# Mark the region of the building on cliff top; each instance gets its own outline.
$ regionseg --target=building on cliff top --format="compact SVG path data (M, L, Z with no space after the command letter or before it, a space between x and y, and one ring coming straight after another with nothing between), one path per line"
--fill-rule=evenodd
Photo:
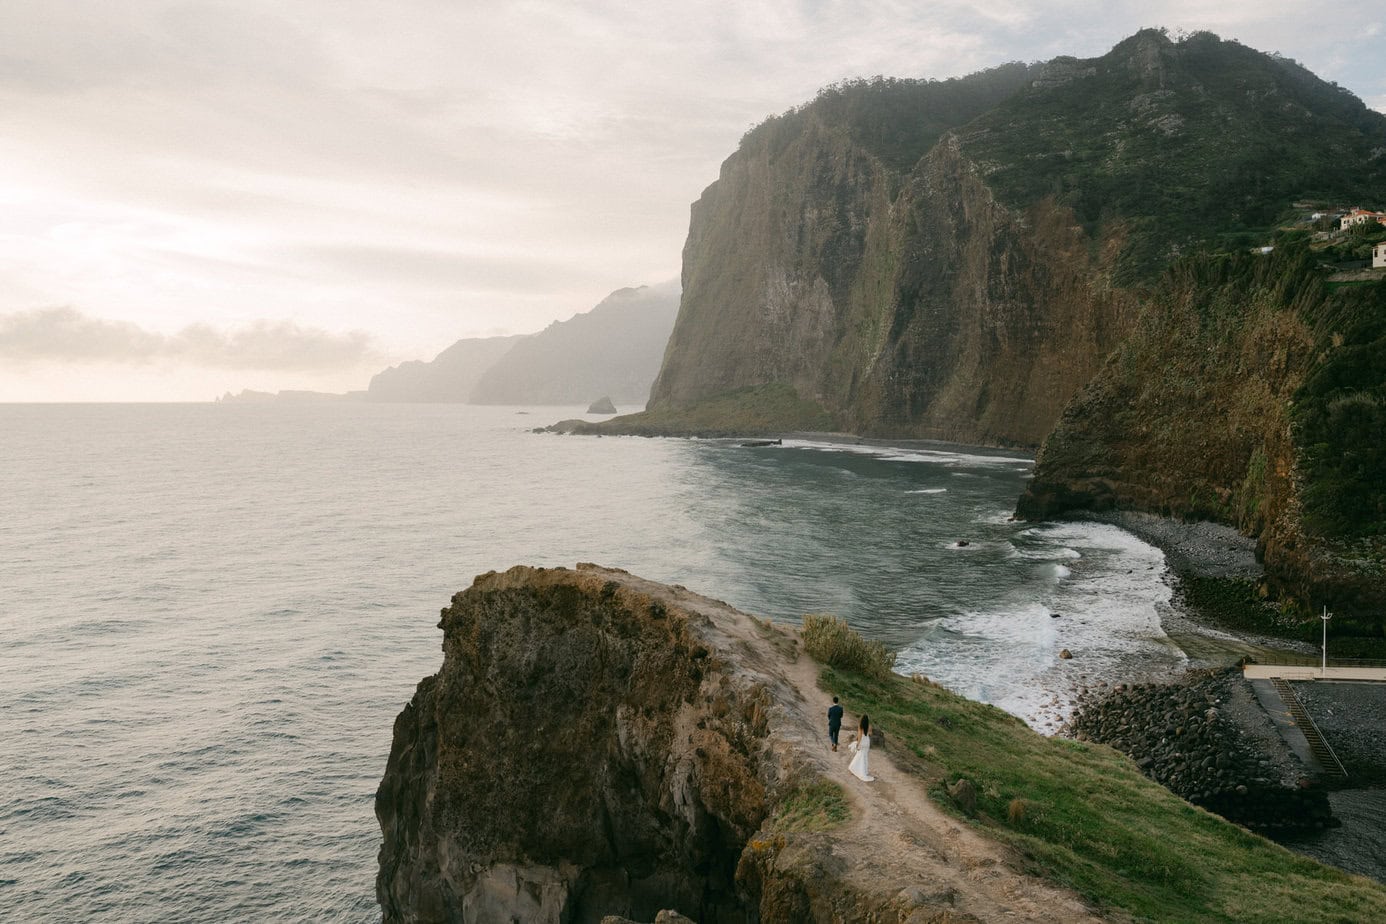
M1386 240L1375 245L1373 249L1372 267L1375 269L1381 268L1386 270Z
M1340 230L1346 230L1358 224L1374 220L1386 226L1386 213L1357 208L1351 210L1340 219Z

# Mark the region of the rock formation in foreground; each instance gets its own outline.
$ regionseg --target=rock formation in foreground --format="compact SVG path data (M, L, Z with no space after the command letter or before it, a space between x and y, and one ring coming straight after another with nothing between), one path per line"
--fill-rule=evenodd
M808 772L776 729L780 705L797 694L763 657L744 649L743 640L758 634L751 617L701 597L589 565L576 570L518 568L482 576L443 612L445 665L424 682L396 722L392 752L376 801L384 836L377 889L386 922L494 921L595 922L608 913L649 921L662 909L675 908L702 921L749 921L764 900L765 920L803 920L773 913L776 892L795 889L770 870L755 874L744 852L782 794Z
M805 700L819 674L794 634L693 593L590 564L575 570L520 567L481 576L443 612L444 665L424 681L395 723L393 747L375 805L383 834L377 889L385 923L524 921L533 924L597 924L607 915L645 923L669 909L701 922L888 924L925 921L976 922L1018 908L1018 922L1091 921L1080 901L1026 875L1001 870L990 843L958 831L917 791L913 811L900 810L911 787L865 791L826 749L821 724L827 698ZM970 854L951 865L941 856L963 844L982 844L988 860ZM983 881L968 877L979 862L995 870ZM901 826L931 812L928 830Z
M376 807L383 834L377 886L384 922L525 922L529 924L648 924L670 910L705 924L755 921L764 924L971 924L1002 920L1028 924L1097 924L1099 912L1117 920L1279 920L1278 893L1245 893L1245 878L1295 883L1296 895L1332 896L1333 920L1386 920L1386 889L1287 853L1183 801L1141 775L1131 761L1100 745L1043 739L1005 712L952 695L926 680L822 666L800 650L803 636L689 592L590 564L576 570L521 568L482 575L443 612L444 662L399 716ZM875 729L870 785L847 772L848 753L832 753L825 742L826 676L849 710L870 703ZM829 660L854 650L849 635L827 642L815 631L810 639ZM1058 883L1084 882L1082 897Z

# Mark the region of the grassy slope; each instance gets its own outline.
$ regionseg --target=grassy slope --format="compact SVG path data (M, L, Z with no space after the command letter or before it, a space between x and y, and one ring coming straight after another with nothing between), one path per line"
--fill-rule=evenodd
M1131 761L1108 747L1042 737L1001 710L960 698L936 686L893 675L877 679L825 666L820 677L823 688L841 697L849 712L867 712L887 736L888 752L900 767L923 777L942 806L957 813L943 787L963 777L976 786L978 802L974 824L1019 851L1030 871L1075 890L1107 914L1126 914L1139 921L1222 922L1356 922L1386 919L1386 887L1309 860L1191 805L1141 775ZM1009 821L1012 800L1023 800L1023 818Z

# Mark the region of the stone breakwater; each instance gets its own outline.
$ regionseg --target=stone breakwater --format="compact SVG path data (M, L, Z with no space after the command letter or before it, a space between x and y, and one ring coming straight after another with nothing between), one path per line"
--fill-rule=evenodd
M1069 730L1076 739L1107 744L1131 757L1144 774L1190 802L1247 827L1267 833L1335 826L1327 795L1282 742L1269 719L1251 697L1237 671L1194 671L1176 684L1121 685L1104 694L1088 694L1080 701Z

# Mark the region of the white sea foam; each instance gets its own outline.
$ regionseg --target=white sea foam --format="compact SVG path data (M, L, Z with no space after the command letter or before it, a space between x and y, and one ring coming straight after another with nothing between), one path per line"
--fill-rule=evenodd
M922 673L965 696L989 702L1026 719L1037 730L1052 733L1069 717L1079 689L1102 681L1113 682L1175 670L1187 661L1161 629L1159 611L1171 597L1161 552L1136 537L1106 524L1069 523L1025 528L1015 538L1032 546L1015 552L1018 557L1046 562L1035 571L1035 583L1015 589L995 608L966 610L930 621L918 642L901 650L896 668L903 673ZM1072 659L1058 657L1067 648Z
M841 452L872 456L888 461L927 463L951 467L956 466L983 467L1010 467L1021 464L1027 472L1033 465L1033 460L1022 457L984 454L959 450L947 450L859 444L844 444L812 441L788 440L783 445L788 448L798 448L829 452Z

